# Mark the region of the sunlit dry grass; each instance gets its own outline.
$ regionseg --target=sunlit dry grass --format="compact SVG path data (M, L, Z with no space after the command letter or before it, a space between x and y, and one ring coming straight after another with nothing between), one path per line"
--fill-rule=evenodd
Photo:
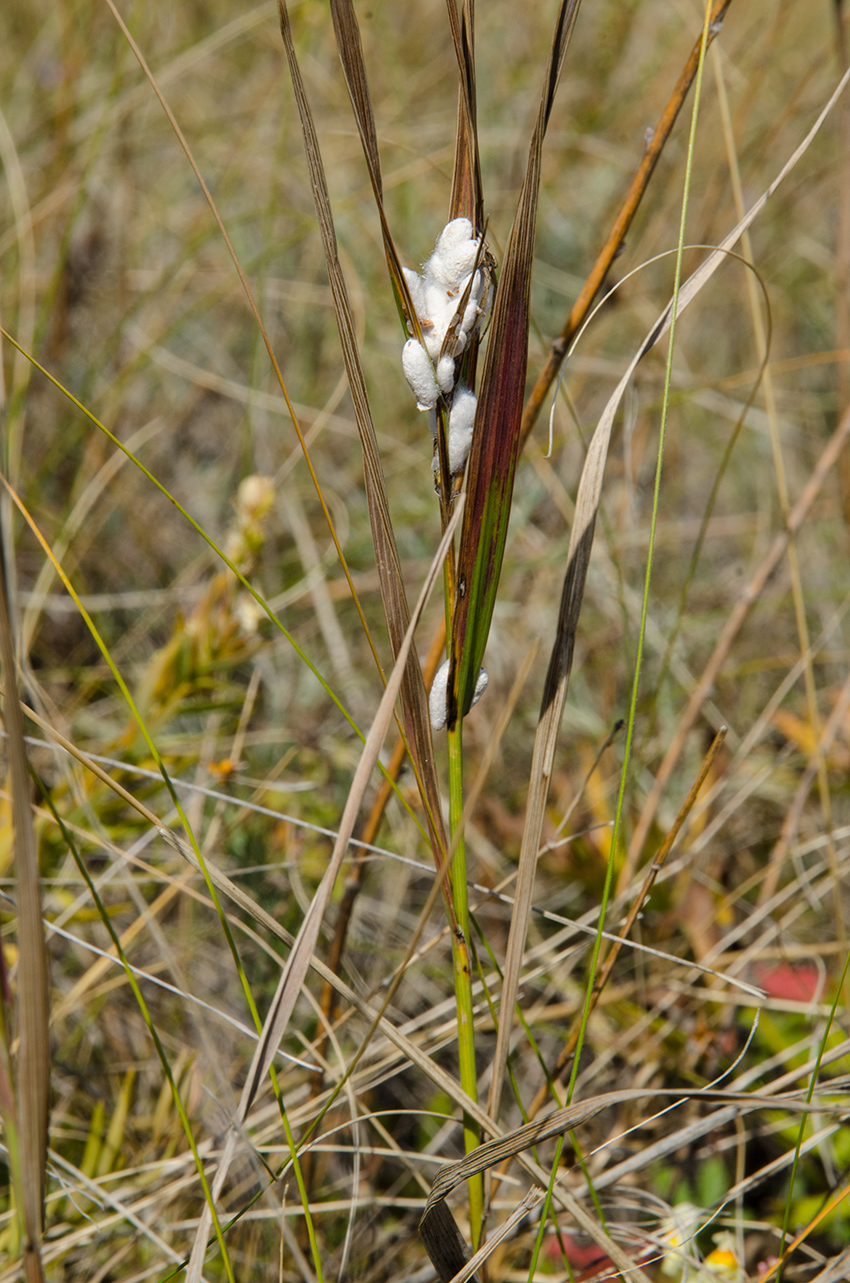
M840 105L750 231L756 289L739 259L725 264L679 323L642 677L617 874L644 815L644 860L661 846L720 724L729 734L589 1022L575 1098L620 1088L704 1087L740 1059L724 1086L737 1090L807 1090L846 957L846 883L850 854L849 487L835 466L744 622L650 817L645 802L716 642L847 410L847 294L840 249L847 118ZM248 578L366 734L383 690L286 407L223 240L172 129L107 6L72 1L9 5L0 16L0 324L139 458ZM203 853L294 937L326 866L362 745L318 680L178 510L47 379L4 342L4 471L94 619L166 763ZM383 664L391 666L365 499L361 450L345 379L301 137L273 5L241 10L213 1L121 9L194 153L252 287ZM51 965L52 1100L44 1262L48 1280L164 1279L188 1257L204 1202L194 1162L148 1031L64 836L40 796L35 802ZM579 340L554 405L551 451L542 415L520 461L507 554L486 658L491 687L464 724L468 783L492 745L508 695L531 645L541 643L465 832L479 973L473 988L481 1098L486 1098L510 916L535 730L585 448L612 389L670 295L687 141L689 99L606 284L622 283ZM623 756L622 732L596 757L629 702L638 634L664 373L659 349L640 366L615 429L546 818L525 957L503 1127L517 1127L551 1073L584 995ZM386 1016L402 1044L381 1027L301 1157L326 1278L431 1279L416 1225L437 1171L461 1155L452 959L440 897ZM141 984L211 1179L254 1050L253 1022L204 879L139 814L30 721L31 759L88 868ZM530 387L566 318L701 26L698 8L647 1L581 11L544 149L532 306ZM654 1277L670 1206L687 1201L719 1216L697 1241L704 1256L725 1228L747 1273L778 1254L799 1122L785 1113L725 1113L713 1129L704 1103L652 1118L667 1102L646 1098L604 1112L575 1133L588 1163L563 1180L592 1214L591 1183L612 1237ZM409 602L414 603L441 533L428 433L400 373L401 335L372 198L325 5L308 0L291 8L296 45L319 134ZM686 244L713 245L737 222L735 170L746 209L787 161L841 74L833 10L735 1L706 61ZM322 979L311 973L276 1061L289 1124L300 1141L355 1053L410 940L434 878L415 781L405 769L375 837L352 851L318 941L327 962L348 877L351 915L330 1026L322 1014ZM456 66L443 4L358 10L376 117L389 225L408 265L419 267L446 220L456 116ZM30 530L7 502L26 703L172 828L176 813L145 741L89 631ZM490 248L501 261L522 177L551 35L552 7L497 4L477 14L480 140ZM218 1206L236 1279L315 1277L293 1172L278 1106L266 1084ZM828 1112L807 1123L790 1209L790 1234L811 1221L848 1182L847 1126ZM247 909L223 900L261 1018L272 999L287 946ZM838 1202L787 1267L806 1281L847 1242L847 1204ZM590 1241L559 1211L564 1249L547 1233L537 1275L560 1279L592 1267ZM537 1225L525 1222L490 1258L489 1279L527 1279ZM491 1230L517 1205L530 1179L516 1163L492 1188ZM20 1242L6 1191L0 1215L1 1280L17 1277ZM826 1041L824 1077L847 1069L847 1011L841 999ZM9 792L2 793L2 889L16 895ZM707 501L733 431L739 433L682 600ZM15 902L2 907L5 962L16 992ZM423 658L443 610L436 593L417 636ZM624 875L606 927L616 934L630 906ZM761 326L771 332L769 381L760 380ZM272 479L274 496L243 487L253 475ZM225 1278L220 1256L210 1251L204 1276Z

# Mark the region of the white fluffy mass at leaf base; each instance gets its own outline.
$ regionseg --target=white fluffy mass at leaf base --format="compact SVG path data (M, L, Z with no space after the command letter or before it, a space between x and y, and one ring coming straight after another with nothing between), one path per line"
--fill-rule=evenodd
M449 413L447 438L450 472L454 475L464 467L471 447L477 402L475 395L466 386L460 385L455 391ZM432 436L436 435L437 427L436 412L432 411L429 420ZM432 470L436 473L439 469L439 462L436 454L432 461Z
M450 663L447 659L437 672L432 685L429 698L429 710L432 729L437 730L443 729L447 723L448 683ZM482 668L479 673L472 702L472 707L478 702L486 689L489 681L488 673Z
M423 343L412 337L405 343L402 353L402 367L420 410L433 412L441 395L449 404L448 445L450 471L454 475L464 468L471 446L476 400L474 393L464 385L458 385L457 357L461 355L480 326L489 302L489 286L486 274L476 263L480 257L481 239L474 236L471 222L463 217L449 222L439 236L433 253L424 265L421 275L408 268L403 269L410 296L422 331ZM454 332L447 351L443 350L453 325ZM432 432L436 431L436 417L432 415Z

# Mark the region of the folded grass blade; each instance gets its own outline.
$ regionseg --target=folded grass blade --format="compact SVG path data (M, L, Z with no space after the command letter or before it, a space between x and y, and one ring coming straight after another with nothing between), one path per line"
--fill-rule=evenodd
M447 8L460 77L456 137L450 209L450 218L465 217L470 219L477 233L484 231L484 211L477 125L477 101L474 50L474 0L465 0L459 13L457 0L447 0Z
M526 1150L549 1139L559 1137L591 1120L606 1108L659 1096L680 1100L703 1100L710 1103L735 1104L742 1113L764 1108L787 1110L791 1112L814 1113L832 1110L842 1114L847 1110L846 1101L832 1105L825 1101L814 1103L806 1099L803 1093L783 1096L718 1090L682 1089L650 1089L634 1088L608 1092L555 1111L544 1119L525 1125L483 1144L463 1158L442 1169L433 1183L420 1224L420 1234L436 1269L437 1261L432 1254L432 1245L436 1248L440 1260L449 1234L445 1199L461 1183L508 1159L519 1156ZM826 1091L835 1091L835 1085L826 1085ZM435 1244L434 1229L440 1240Z
M331 0L331 11L336 42L366 161L380 222L387 261L396 295L401 302L405 318L420 343L423 337L419 320L389 227L384 208L381 171L374 118L357 18L351 0ZM281 2L281 23L283 23L283 6Z

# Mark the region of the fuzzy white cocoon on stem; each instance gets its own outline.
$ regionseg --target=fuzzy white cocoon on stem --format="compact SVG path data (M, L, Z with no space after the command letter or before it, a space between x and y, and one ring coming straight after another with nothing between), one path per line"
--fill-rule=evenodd
M441 391L445 394L450 393L455 384L455 365L454 358L447 354L439 359L436 369L436 381Z
M435 675L429 698L429 711L432 729L436 731L444 728L447 720L447 690L450 665L450 661L446 660ZM489 680L487 672L482 668L479 673L472 702L472 707L476 704L486 689Z
M455 392L449 415L448 426L448 443L449 465L452 474L459 472L464 468L471 448L477 403L475 395L466 387L459 387Z
M417 272L404 266L402 271L407 284L413 306L417 316L423 315L425 304L425 293L423 280Z
M461 386L455 391L448 417L448 435L447 439L449 470L453 476L464 469L471 448L477 403L475 395L465 386ZM436 473L440 467L436 458L431 466ZM432 432L436 433L436 415Z
M430 277L448 290L457 291L461 281L471 273L475 264L480 241L473 237L472 223L466 218L458 218L447 224L438 238L434 253L425 265L425 275Z
M439 390L430 358L424 348L415 338L411 338L404 346L402 354L402 363L404 374L417 400L418 408L425 410L433 408L436 404L439 394Z

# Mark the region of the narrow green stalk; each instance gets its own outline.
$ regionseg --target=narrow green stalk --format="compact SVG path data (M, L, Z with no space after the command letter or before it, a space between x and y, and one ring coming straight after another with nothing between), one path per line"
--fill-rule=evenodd
M676 317L681 282L686 223L705 54L708 42L711 4L706 3L699 63L696 78L679 231L666 368L646 569L637 651L627 727L625 746L610 853L601 903L599 920L588 977L582 1022L574 1056L567 1096L567 1104L571 1104L584 1039L602 940L602 932L613 880L613 873L619 842L635 723L647 619L649 596L660 495L663 459L672 375L672 362L676 330Z
M462 830L463 804L463 772L462 719L458 718L454 728L448 730L450 836L454 851L451 870L452 896L457 922L452 944L458 1024L458 1046L460 1081L463 1089L472 1099L477 1100L477 1079L475 1053L469 930L470 924L464 836ZM476 1175L469 1183L470 1228L473 1250L478 1248L483 1222L483 1175ZM464 1147L467 1154L481 1143L480 1129L472 1119L464 1116Z
M299 1194L305 1214L306 1228L317 1279L317 1283L324 1283L321 1255L309 1206L309 1197L298 1156L297 1145L291 1129L288 1117L281 1101L281 1115Z
M21 1171L17 1105L14 1088L12 1058L9 1051L6 1012L7 990L8 985L1 943L0 946L0 1046L0 1115L4 1125L6 1148L6 1160L9 1172L11 1201L14 1212L10 1228L17 1241L10 1244L10 1259L15 1259L18 1253L18 1244L26 1241L26 1235L23 1220L24 1197Z
M602 933L613 881L613 873L620 836L638 699L660 493L664 448L669 405L679 292L681 283L686 223L704 64L708 41L712 3L706 0L699 60L695 82L678 239L668 346L647 559L638 642L615 819L596 935L588 974L583 1013L573 1060L567 1094L567 1104L571 1103L575 1088L602 943ZM540 1225L528 1278L533 1279L542 1244L564 1141L562 1136L557 1143L549 1185L541 1213Z

